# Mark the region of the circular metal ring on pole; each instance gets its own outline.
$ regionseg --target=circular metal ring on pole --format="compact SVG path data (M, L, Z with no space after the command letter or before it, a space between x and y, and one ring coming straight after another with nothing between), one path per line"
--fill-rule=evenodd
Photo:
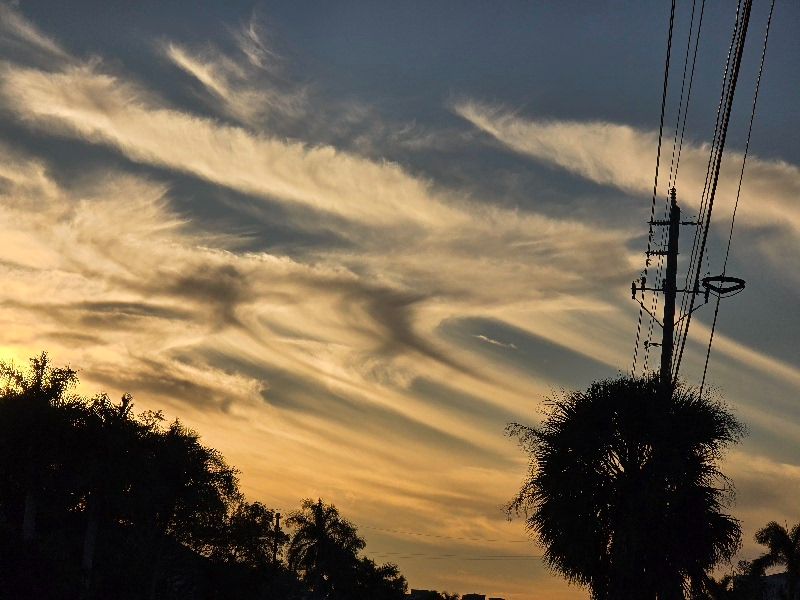
M745 281L740 278L719 275L719 276L704 277L702 280L703 287L721 296L730 295L739 292L745 288Z

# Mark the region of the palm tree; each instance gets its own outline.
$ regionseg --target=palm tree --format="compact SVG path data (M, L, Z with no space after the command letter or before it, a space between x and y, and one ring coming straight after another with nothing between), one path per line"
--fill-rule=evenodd
M761 600L764 596L763 582L761 576L752 570L752 563L745 561L740 561L736 569L718 579L708 574L704 573L693 579L691 583L691 591L688 597L692 600Z
M545 550L544 559L548 566L572 582L588 586L594 599L624 598L645 600L683 598L683 589L689 581L733 556L740 544L740 523L722 511L732 495L732 487L716 464L725 448L739 440L744 428L720 403L679 384L665 397L657 376L639 378L623 377L593 383L588 390L565 393L549 401L549 410L540 428L510 423L507 430L531 456L529 473L520 491L508 506L509 511L526 515L526 528L537 535Z
M315 594L321 598L336 598L354 579L357 566L357 555L365 546L364 540L358 536L355 526L340 516L335 506L326 504L320 499L316 502L309 499L304 499L301 510L290 515L286 522L294 529L288 548L287 556L290 569L302 575L303 579Z
M736 600L736 595L734 586L735 580L734 575L729 574L717 579L712 576L706 574L702 574L692 582L691 600Z
M795 600L800 589L800 523L796 525L790 530L774 521L769 523L763 528L756 532L755 539L758 543L767 547L768 551L760 557L754 560L751 566L752 571L762 576L767 568L781 565L786 567L788 590L788 596L790 600Z

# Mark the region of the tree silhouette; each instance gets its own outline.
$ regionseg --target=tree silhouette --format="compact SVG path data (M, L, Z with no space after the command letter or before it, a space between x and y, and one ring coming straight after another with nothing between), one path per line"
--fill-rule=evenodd
M102 530L123 519L130 522L134 519L133 493L142 487L141 479L147 466L143 451L146 438L155 433L156 421L141 421L132 416L133 398L129 395L124 395L118 404L114 404L106 394L100 394L87 403L78 449L83 457L83 464L78 474L81 479L81 499L86 517L86 527L82 552L82 565L84 584L84 596L90 595L97 539Z
M73 447L73 422L78 416L78 401L69 392L77 384L77 374L71 368L52 368L46 353L30 360L30 371L21 371L12 364L0 363L0 377L3 383L2 396L4 400L0 417L0 468L11 488L6 490L1 501L7 511L14 512L14 488L24 496L21 527L23 541L30 544L36 536L37 519L43 495L50 491L64 470L59 468L64 462L75 458L71 451Z
M361 558L357 565L357 575L355 593L351 594L349 598L360 598L372 600L402 600L405 596L407 589L407 583L404 577L400 574L397 566L393 564L378 565L369 558Z
M275 512L258 502L250 503L242 501L230 514L221 540L212 553L212 559L242 564L254 569L260 569L267 566L273 566L279 561L282 547L289 541L289 536L283 531L275 528Z
M413 595L415 600L460 600L460 595L456 593L450 593L446 591L440 592L433 590L416 590Z
M691 600L762 600L764 592L764 584L762 574L753 571L751 562L741 560L732 572L717 579L709 574L704 573L692 579L690 592L688 596Z
M785 566L786 570L789 599L794 600L800 589L800 523L789 529L773 521L755 533L755 540L760 544L767 547L768 551L752 562L751 567L754 573L761 575L769 568L780 565Z
M178 542L201 554L209 555L220 537L228 514L233 505L241 499L235 470L228 466L219 452L200 443L199 436L176 420L164 432L158 432L149 438L151 446L151 479L147 499L151 517L150 522L154 538L155 556L153 563L150 597L155 598L168 538Z
M531 456L530 471L518 495L510 502L509 511L526 514L526 527L537 535L545 550L544 559L548 566L572 582L588 586L594 599L681 599L687 582L732 556L739 547L740 523L722 511L733 490L716 463L725 448L739 440L744 429L720 403L679 385L666 397L656 376L640 378L623 377L593 383L588 390L565 393L551 400L545 420L539 428L510 424L507 430Z
M31 361L28 371L0 362L0 598L66 600L114 597L119 600L198 598L217 600L256 598L263 600L401 600L407 583L394 564L380 564L358 554L365 546L355 529L332 505L308 500L286 522L295 529L291 538L276 526L276 512L258 502L246 502L239 490L236 470L227 464L219 452L201 443L199 435L176 420L166 425L160 412L134 413L132 396L124 395L117 403L102 393L88 400L71 392L78 380L71 368L54 368L44 353Z
M300 574L312 591L320 598L337 598L344 588L351 587L351 582L354 578L358 552L366 546L364 540L358 536L355 526L343 518L334 506L326 504L320 499L316 502L310 499L305 499L300 510L291 514L286 522L294 529L287 551L287 559L290 568Z
M734 600L738 597L734 586L735 582L734 576L729 574L717 579L712 576L705 574L695 579L692 583L691 600Z
M79 482L80 503L86 522L82 551L82 565L84 584L84 596L90 596L91 585L98 542L102 542L105 533L113 534L114 529L125 529L129 538L135 538L137 533L143 534L152 521L154 476L154 440L161 434L162 414L148 411L136 416L133 411L133 398L128 394L123 395L118 403L114 403L106 394L100 394L84 403L84 418L80 424L76 450L82 457L80 467L75 471ZM121 566L129 572L134 567L129 563Z

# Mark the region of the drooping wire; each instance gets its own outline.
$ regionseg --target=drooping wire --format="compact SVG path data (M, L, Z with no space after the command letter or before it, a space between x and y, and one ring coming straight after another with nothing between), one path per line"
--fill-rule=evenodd
M538 560L544 557L540 555L463 555L450 553L446 554L416 553L388 552L374 552L370 554L382 560L405 560L412 559L435 560L481 561L523 561Z
M722 271L722 276L725 277L728 262L734 228L740 197L744 173L751 139L751 135L763 71L771 23L776 0L772 0L767 21L759 68L754 94L745 146L731 221L729 233ZM718 317L721 295L717 294L716 304L705 360L700 389L700 395L702 396L705 384L712 345Z
M633 359L631 373L632 377L636 375L636 368L638 357L638 352L640 341L642 321L643 321L643 312L644 314L643 306L640 304L637 321L636 338L634 348ZM641 292L642 298L642 302L644 299L644 291Z
M642 277L646 280L652 247L653 235L653 223L655 216L655 208L657 193L658 179L666 104L668 87L670 65L676 3L676 0L672 0L671 7L667 40L667 47L663 83L660 116L660 121L654 182L650 213L646 261ZM640 305L633 362L632 373L635 375L639 344L640 343L643 306ZM645 354L647 356L649 345L649 339ZM649 327L652 331L652 316ZM644 301L644 291L642 291L642 298Z
M679 103L674 134L671 160L669 174L668 190L672 188L675 184L677 179L677 160L680 154L678 143L679 129L680 131L680 145L682 146L686 120L686 114L688 111L697 50L696 45L692 65L691 76L685 105L684 109L684 94L686 90L686 79L689 60L688 59L692 43L694 22L696 7L696 0L693 0L686 46ZM705 0L703 0L701 10L697 36L699 41L699 34L702 23L702 18L705 2ZM683 122L683 127L681 130L681 122Z
M494 538L469 537L459 536L451 536L404 530L371 526L361 526L361 528L376 531L406 535L447 540L484 542L499 543L530 543L530 539L516 539Z
M697 56L698 52L703 20L705 5L705 0L702 0L696 34L693 36L696 7L696 0L693 0L687 39L678 112L676 122L673 143L672 157L670 167L670 176L668 186L668 192L677 186L677 180L689 109ZM694 46L685 104L684 103L684 92L686 88L686 79L689 62L689 55L692 45L694 36ZM679 337L681 331L679 327L677 331Z
M691 72L689 80L689 87L687 97L687 114L692 90L697 57L702 29L705 5L705 0L702 1L693 54ZM687 119L687 115L685 115L681 130L680 138L675 168L674 181L673 185L677 187L677 181L679 168L682 155L682 147L685 134ZM679 345L681 340L682 332L680 325L682 316L685 310L686 297L687 291L682 294L676 338L674 345ZM692 245L693 251L696 246L698 237L698 230L696 226ZM689 276L687 271L687 278L684 286L684 290L688 288ZM718 107L717 115L719 115L721 104ZM690 258L689 264L691 267L692 261Z
M692 92L694 76L699 45L703 21L705 5L705 0L702 0L700 13L698 21L698 26L696 34L691 69L687 94L686 107L684 113L683 123L681 129L680 137L675 165L675 170L674 174L673 185L677 182L678 173L682 152L682 147L684 139L686 127L688 110ZM692 15L694 14L694 5ZM690 35L691 33L691 24L690 26Z
M652 339L655 321L653 317L657 312L658 306L658 294L653 291L650 312L650 318L648 326L647 338L645 344L645 353L643 367L643 373L647 373L649 364L650 352L652 345ZM664 256L663 252L666 250L668 241L666 233L662 227L660 234L660 240L657 247L658 249L655 279L656 282L660 281L662 276Z
M692 46L697 0L693 0L687 36L686 48L684 56L682 76L676 122L674 132L668 184L666 189L664 213L667 220L670 210L670 190L674 187L685 133L686 119L691 98L691 92L705 3L703 0L698 24L690 78L687 93L687 72L689 64L689 55ZM658 305L658 295L653 293L650 312L651 318L648 325L647 338L645 342L645 356L643 370L645 373L648 368L649 355L654 327L654 320L651 316L656 314ZM658 253L655 279L656 283L660 281L664 265L664 257L663 253L667 248L668 237L665 229L660 229L660 238L658 249L662 252ZM680 131L680 142L677 140ZM644 291L641 299L644 301ZM680 125L683 117L683 126Z
M717 153L722 113L729 89L729 77L731 60L736 42L739 21L741 10L741 0L738 1L734 17L733 33L729 47L723 72L721 92L716 114L714 130L703 189L701 195L694 235L684 286L684 291L682 295L678 323L684 323L678 330L676 338L675 347L679 348L678 360L673 362L675 367L679 366L682 356L683 348L688 330L688 324L684 319L687 314L688 299L690 294L694 298L693 290L689 290L689 286L694 277L695 267L695 261L699 248L701 227L704 220L712 169ZM673 369L673 378L677 378L677 369ZM697 269L701 268L698 263Z
M716 114L714 130L698 212L693 241L684 287L685 291L682 295L679 323L683 323L677 336L680 341L674 345L678 350L677 359L673 361L673 378L676 379L688 333L689 298L694 299L693 288L691 291L689 286L701 268L701 261L696 261L699 252L702 229L705 219L712 176L718 155L719 147L719 140L722 132L723 110L729 96L730 86L731 63L739 36L740 26L740 17L742 10L742 0L738 0L734 17L733 30L723 73L721 92Z
M700 269L705 252L713 207L718 181L733 101L741 63L752 4L752 0L744 0L742 15L739 25L734 33L737 39L736 52L732 66L729 91L724 112L718 152L716 157L712 182L708 199L708 204L699 252L695 276L694 289L699 289ZM681 343L681 347L675 367L673 378L677 378L694 306L695 296L691 294L689 304L689 310L686 316L686 332Z

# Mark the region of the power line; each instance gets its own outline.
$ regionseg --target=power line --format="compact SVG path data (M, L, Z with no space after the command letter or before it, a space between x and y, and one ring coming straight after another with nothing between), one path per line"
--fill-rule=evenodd
M395 552L371 552L370 556L378 558L394 560L401 559L451 560L474 561L496 561L500 560L504 561L515 560L525 561L534 560L540 560L543 555L468 555L446 554L409 553Z
M734 32L729 47L723 72L722 88L716 114L714 130L705 179L697 219L684 287L685 290L689 290L689 285L694 276L695 268L695 260L699 247L701 226L705 215L710 179L720 133L720 120L728 89L728 77L735 44L737 27L741 10L741 0L738 0L735 15L733 28ZM686 336L688 332L688 324L684 322L684 326L679 329L677 346L680 348L673 378L677 378L677 373L681 360ZM680 321L687 315L686 309L689 297L688 291L683 293L680 312ZM697 269L701 268L698 263Z
M682 154L682 147L685 135L688 113L693 87L693 83L705 9L705 0L702 0L695 39L692 61L687 94L686 105L683 115L683 122L680 128L680 139L678 144L677 155L675 159L675 167L670 189L677 186L678 173ZM694 18L695 8L695 2L693 2L692 9L692 17L690 20L689 35L687 43L687 54L684 60L684 78L685 78L688 55L692 37L692 26ZM686 293L682 295L680 312L681 316L685 308ZM676 344L680 344L681 333L682 329L678 326ZM692 245L694 249L697 239L697 228ZM688 273L687 280L684 289L688 286ZM676 124L676 136L678 126Z
M722 272L722 277L726 275L729 256L742 185L743 177L749 149L753 124L763 71L771 23L776 0L772 0L767 21L758 74L756 82L747 135L734 205ZM705 360L700 390L700 395L702 395L705 383L713 340L718 317L721 294L717 295L714 314Z
M735 90L738 79L752 4L752 0L745 0L741 17L734 32L734 37L737 41L731 76L729 83L724 113L721 123L721 133L719 139L719 148L715 158L713 177L708 198L708 208L706 214L695 275L694 289L698 289L700 281L700 268L705 252L713 207L719 176ZM689 305L689 310L686 314L685 332L674 371L674 377L677 378L692 316L696 294L691 294Z
M395 529L366 526L362 526L363 529L368 529L378 531L431 538L461 541L475 541L495 543L530 543L530 540L491 538L463 537L451 536L418 532L414 532Z
M665 221L669 220L672 208L670 198L676 186L678 170L691 98L691 93L702 26L702 20L706 1L702 1L696 36L693 36L697 1L693 0L687 35L686 47L684 56L678 107L675 124L667 190L665 198ZM664 257L669 254L667 250L668 237L666 229L662 229L656 274L656 285L660 282L664 265ZM652 345L652 337L654 326L654 318L650 319L646 344L644 372L648 370L649 350ZM671 359L671 349L674 345L674 336L671 325L668 344L670 351L665 346L666 342L662 340L662 354L669 351ZM653 290L652 300L650 313L651 317L656 314L658 306L658 294ZM686 84L693 38L695 39L688 90ZM661 327L668 327L665 320Z
M703 21L705 5L705 0L702 0L694 46L691 69L690 73L685 106L677 151L677 157L673 156L675 164L673 179L668 186L669 190L676 185L682 152L682 147L684 139L689 108L693 87L693 83L697 57ZM691 45L692 34L696 2L693 1L687 44L686 55L684 58L684 67L681 94L681 103L683 98L683 85L685 82L688 59L688 55ZM676 131L675 135L677 136L678 125L676 123ZM677 121L680 123L680 111Z
M672 0L671 7L667 40L667 47L663 82L658 142L653 191L651 202L651 209L647 248L647 256L643 276L644 281L647 275L653 238L653 227L652 223L655 217L655 208L663 132L668 86L675 13L676 0ZM644 308L643 303L640 307L632 369L635 374L639 346L641 335L642 312ZM649 343L653 325L651 316L648 337L648 342L645 346L645 370L649 347ZM642 294L644 301L644 290Z

